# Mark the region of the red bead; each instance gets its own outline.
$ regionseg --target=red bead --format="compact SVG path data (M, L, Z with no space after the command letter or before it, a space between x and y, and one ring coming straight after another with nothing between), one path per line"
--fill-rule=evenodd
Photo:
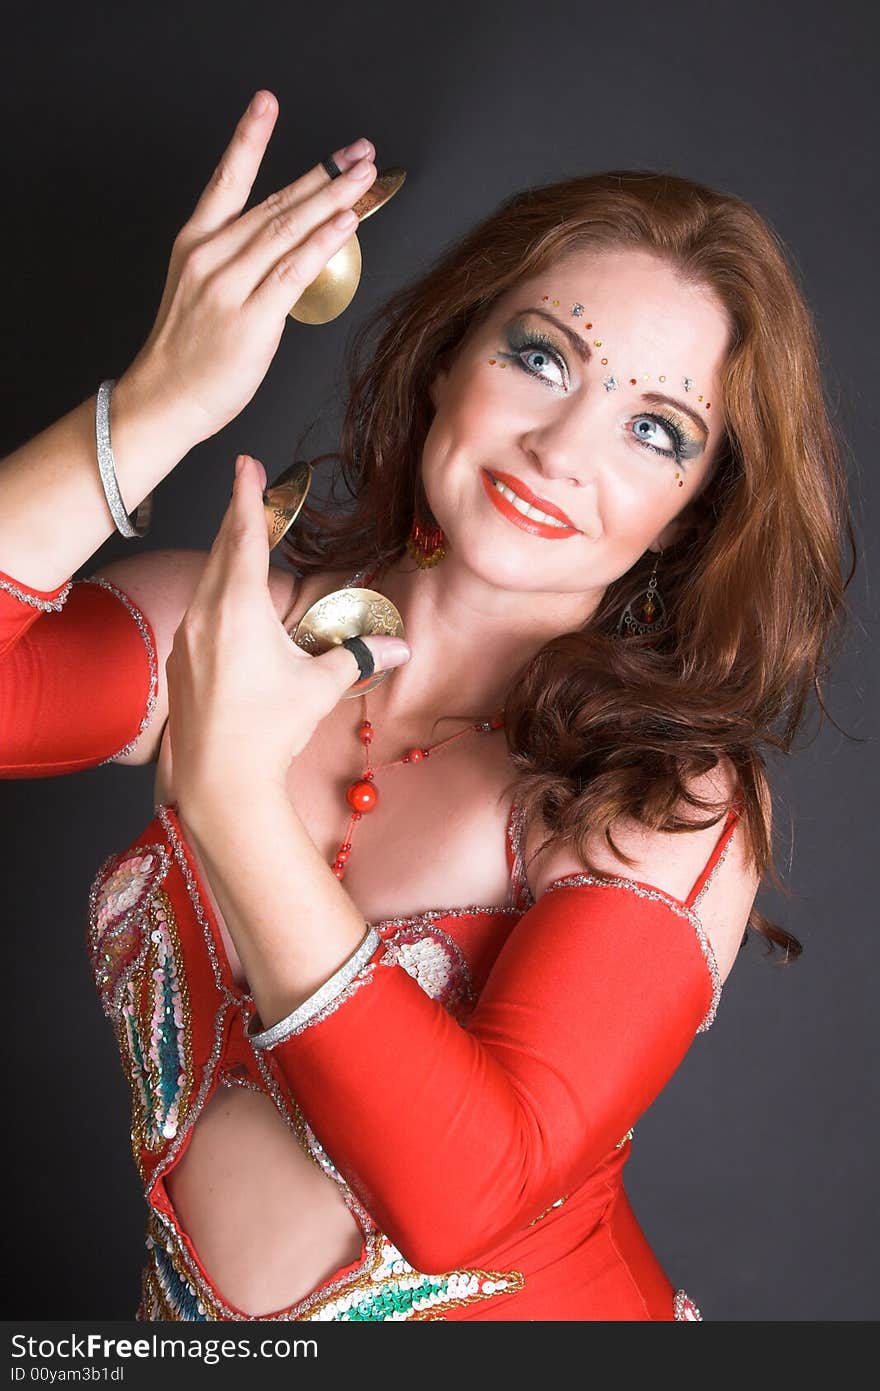
M374 777L374 769L367 769L363 775L363 779L367 781L372 781Z
M417 763L423 760L427 755L427 750L415 747L408 751L404 758L404 762Z
M334 865L332 868L332 872L337 879L341 881L344 877L345 872L343 867L341 867Z
M354 810L356 815L373 811L378 801L378 789L370 782L362 780L354 783L347 788L346 797L348 803Z
M361 742L366 745L372 742L373 736L372 727L369 721L364 721L359 728L359 737Z
M344 849L340 849L337 854L336 859L336 863L344 864L347 860L349 858L350 852Z

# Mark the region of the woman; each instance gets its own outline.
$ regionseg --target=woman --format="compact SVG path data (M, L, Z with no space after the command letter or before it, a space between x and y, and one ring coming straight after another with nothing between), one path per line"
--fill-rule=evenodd
M365 369L355 359L340 455L354 505L341 516L306 508L282 544L298 575L271 567L261 498L265 469L241 455L231 503L210 554L152 551L113 563L73 586L68 580L112 531L94 455L95 398L8 458L0 471L0 670L16 714L4 722L0 759L5 776L46 776L106 762L157 763L154 819L132 846L109 855L92 884L88 941L102 1003L114 1024L132 1093L132 1150L151 1211L139 1318L700 1319L686 1291L674 1289L640 1229L621 1182L635 1124L711 1020L748 926L796 957L800 944L753 907L758 884L772 868L770 801L759 742L789 748L844 595L837 548L848 517L844 480L824 408L810 318L773 234L747 204L681 179L623 170L517 194L365 326L382 332ZM336 153L337 179L323 165L242 215L278 109L266 92L263 111L250 109L176 245L155 329L113 394L113 455L126 506L137 505L188 450L239 414L265 375L291 307L352 231L333 222L376 177L369 141ZM409 651L384 636L309 658L288 637L316 599L352 584L379 589L403 614ZM49 487L70 524L48 544L39 499ZM354 700L372 664L395 673Z

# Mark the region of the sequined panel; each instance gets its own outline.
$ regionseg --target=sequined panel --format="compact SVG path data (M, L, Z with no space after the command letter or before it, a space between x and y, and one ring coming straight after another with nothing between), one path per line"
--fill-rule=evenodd
M697 1306L683 1289L678 1289L674 1297L674 1319L682 1321L703 1321L702 1316Z
M164 845L152 844L121 854L112 854L101 865L91 887L87 944L92 966L105 1014L112 1019L118 1017L128 982L143 960L147 944L146 924L147 908L152 895L165 879L171 860Z
M163 1233L154 1215L146 1240L149 1257L143 1276L141 1301L137 1315L140 1320L219 1320L223 1319L321 1321L424 1321L441 1318L448 1309L523 1289L523 1273L462 1269L440 1274L424 1275L415 1270L388 1239L380 1234L368 1244L368 1259L362 1268L283 1310L264 1315L247 1315L221 1303L210 1291L200 1274L189 1269L172 1232Z
M117 1034L132 1095L132 1148L136 1164L143 1179L142 1150L157 1152L176 1136L188 1109L192 1089L191 1012L187 983L181 967L180 944L170 899L160 890L149 906L147 949L142 968L127 982L126 995L117 1024Z
M379 965L399 965L411 976L429 997L438 1002L461 1023L471 1014L476 1002L466 958L460 947L449 934L429 923L412 923L397 930L385 940L385 950Z
M132 1117L131 1141L134 1160L141 1178L145 1178L142 1151L157 1151L175 1136L189 1102L192 1085L191 1009L179 938L171 901L161 887L171 862L166 847L151 844L105 860L93 884L90 896L88 947L103 1009L113 1023L131 1093Z

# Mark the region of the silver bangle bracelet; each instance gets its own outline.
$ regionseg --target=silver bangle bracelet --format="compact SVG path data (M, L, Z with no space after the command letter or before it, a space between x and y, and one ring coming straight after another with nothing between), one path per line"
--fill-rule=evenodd
M254 1034L251 1031L255 1016L249 1019L244 1032L251 1045L257 1049L265 1049L283 1041L299 1031L332 1000L343 992L359 973L381 942L381 938L374 927L368 927L365 936L354 952L328 980L288 1015L264 1031Z
M109 408L112 389L116 379L107 379L101 383L97 393L96 416L96 440L98 468L105 496L111 515L120 534L128 538L142 538L149 529L152 517L153 494L149 494L138 505L134 518L134 524L130 522L120 494L115 463L111 445Z

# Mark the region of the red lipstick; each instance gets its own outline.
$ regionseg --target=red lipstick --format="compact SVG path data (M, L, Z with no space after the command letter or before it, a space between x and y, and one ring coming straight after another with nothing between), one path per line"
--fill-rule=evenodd
M519 480L497 470L490 474L487 470L481 469L481 481L489 499L502 516L530 534L548 539L564 539L581 533L559 508L535 495ZM558 527L543 523L534 518L525 516L494 486L493 477L497 479L526 502L545 513L558 519L563 525Z

